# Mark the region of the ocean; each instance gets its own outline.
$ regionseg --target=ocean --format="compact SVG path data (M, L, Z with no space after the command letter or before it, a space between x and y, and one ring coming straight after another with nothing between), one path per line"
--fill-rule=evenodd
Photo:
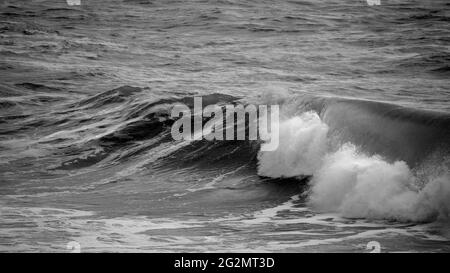
M190 0L83 0L79 1L49 0L0 0L0 252L371 252L450 252L450 2L442 0L381 0L380 5L370 5L364 0ZM171 110L177 102L192 106L193 97L202 97L205 105L244 104L280 106L279 145L275 151L262 151L259 140L212 141L204 140L173 140Z

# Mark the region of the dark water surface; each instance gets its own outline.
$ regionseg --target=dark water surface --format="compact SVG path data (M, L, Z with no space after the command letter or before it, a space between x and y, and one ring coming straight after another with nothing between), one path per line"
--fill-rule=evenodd
M382 0L381 6L370 6L360 0L255 1L210 1L82 0L80 6L70 6L64 1L0 0L0 251L66 251L67 242L78 241L82 251L345 251L364 252L369 241L379 241L383 251L450 251L450 181L449 176L450 118L450 4L446 1ZM202 96L207 103L223 105L230 102L281 105L280 149L272 153L259 152L259 143L248 141L174 141L170 134L171 125L170 110L175 102L190 102L193 95Z

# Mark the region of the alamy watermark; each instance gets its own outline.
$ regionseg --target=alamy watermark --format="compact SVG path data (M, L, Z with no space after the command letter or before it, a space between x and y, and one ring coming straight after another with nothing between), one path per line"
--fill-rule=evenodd
M369 254L370 253L381 253L381 244L377 241L369 241L366 246L366 250L370 250ZM67 243L66 248L68 250L72 253L81 253L81 244L77 241L71 241Z
M366 0L368 5L371 6L381 5L381 0Z
M172 126L171 133L174 140L199 140L203 139L210 140L262 140L261 151L273 151L277 149L279 142L279 106L277 105L259 105L258 107L254 105L230 105L220 106L215 104L207 106L203 108L201 97L194 97L194 106L193 110L185 104L178 104L173 107L171 114L172 118L178 118ZM210 119L203 125L203 117ZM225 109L225 119L224 116L223 109Z
M366 0L367 4L370 6L381 5L381 0ZM69 6L80 5L81 5L81 0L66 0L66 1Z
M71 253L81 253L81 244L79 242L75 241L71 241L67 243L66 248L66 249L71 251Z
M67 4L70 6L81 5L81 0L66 0Z

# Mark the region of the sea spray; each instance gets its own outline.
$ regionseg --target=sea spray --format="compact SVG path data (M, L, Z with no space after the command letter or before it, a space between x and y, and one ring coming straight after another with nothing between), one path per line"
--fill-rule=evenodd
M280 177L291 177L303 175L312 175L315 171L319 167L327 149L327 140L328 126L321 121L319 116L313 112L307 112L300 116L291 118L280 123L279 146L275 151L261 151L258 155L258 174L263 176L275 178Z

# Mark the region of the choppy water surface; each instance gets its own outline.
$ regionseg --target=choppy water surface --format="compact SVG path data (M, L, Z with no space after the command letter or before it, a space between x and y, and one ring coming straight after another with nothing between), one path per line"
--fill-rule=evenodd
M257 1L210 1L82 0L80 6L70 6L64 1L0 0L0 251L66 251L67 242L78 241L82 251L276 251L282 252L338 251L364 252L369 241L379 241L382 250L395 252L450 251L450 181L449 177L450 119L450 4L445 1L382 0L380 7L359 0ZM251 141L174 141L170 135L172 106L179 101L191 105L194 95L203 97L204 103L223 105L229 103L280 104L281 112L279 150L270 153L258 151L260 143Z

